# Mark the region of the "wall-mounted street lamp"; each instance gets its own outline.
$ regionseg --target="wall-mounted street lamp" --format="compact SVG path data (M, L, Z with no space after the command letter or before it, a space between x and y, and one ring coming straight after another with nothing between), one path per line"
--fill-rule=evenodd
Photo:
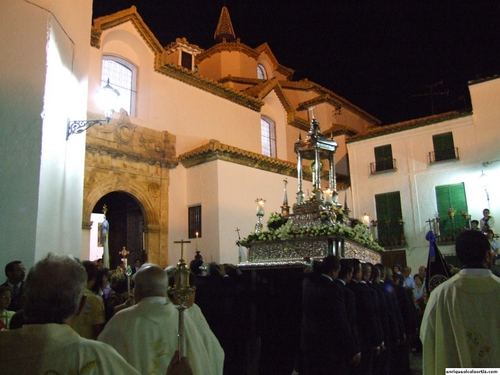
M89 128L96 124L102 125L102 121L109 122L113 114L117 99L120 94L118 90L114 89L109 83L109 78L107 84L99 89L96 94L97 98L96 98L99 106L104 113L106 119L82 120L72 120L74 121L68 119L67 134L66 140L73 134L78 134L83 132Z

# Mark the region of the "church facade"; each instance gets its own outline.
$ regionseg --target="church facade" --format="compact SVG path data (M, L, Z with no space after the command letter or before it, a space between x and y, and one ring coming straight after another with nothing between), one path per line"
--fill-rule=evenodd
M378 125L378 120L328 89L308 80L292 81L293 70L279 64L266 42L253 49L236 38L227 8L223 7L215 34L214 46L205 50L180 38L165 47L161 46L137 12L136 7L94 20L90 50L89 77L89 119L100 115L91 95L106 81L105 65L109 64L132 71L132 106L116 114L109 124L87 130L83 204L82 257L87 252L92 224L90 214L99 211L102 197L113 192L123 192L133 197L143 213L143 245L149 260L163 265L174 264L180 256L180 246L174 247L174 241L191 240L184 247L191 259L198 247L207 261L236 263L238 259L237 229L243 237L253 231L257 219L255 215L255 198L265 198L267 214L281 210L284 192L284 179L287 178L287 192L293 204L297 190L295 142L309 130L311 107L325 135L343 138L348 132L357 133ZM336 155L339 187L344 190L348 185L346 146L342 141ZM189 228L192 212L201 213L197 238Z

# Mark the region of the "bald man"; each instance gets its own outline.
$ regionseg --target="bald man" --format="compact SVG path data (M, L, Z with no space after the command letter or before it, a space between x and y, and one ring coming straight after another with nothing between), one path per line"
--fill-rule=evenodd
M110 344L134 367L142 374L164 374L178 346L178 321L179 313L175 306L167 297L168 276L160 266L149 263L142 266L134 275L136 305L119 312L110 320L103 331L99 336L97 340ZM224 358L224 353L217 339L210 329L199 308L195 304L185 312L185 353L193 370L193 375L222 375Z

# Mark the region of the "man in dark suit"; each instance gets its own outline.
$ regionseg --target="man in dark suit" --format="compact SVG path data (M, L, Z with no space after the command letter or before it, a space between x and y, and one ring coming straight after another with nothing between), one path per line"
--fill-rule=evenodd
M337 277L335 281L341 288L343 295L348 320L357 346L360 347L359 336L356 319L356 298L353 291L346 286L352 279L353 272L352 261L351 259L340 259L340 270ZM355 368L355 364L350 364L348 367L348 374L354 374Z
M21 297L23 294L24 290L25 268L22 262L18 260L10 262L6 265L5 270L7 281L2 285L10 288L12 292L12 299L10 304L8 310L13 311L17 311L22 308L21 303Z
M361 360L360 364L356 369L356 374L365 375L373 375L373 356L379 354L382 349L383 341L380 319L376 301L373 293L375 293L366 283L362 276L361 264L359 260L353 258L353 278L347 286L354 292L356 299L356 309L357 325L359 333L361 350Z
M354 363L359 362L360 358L359 348L357 346L348 320L341 289L334 281L338 274L341 262L334 256L327 256L321 264L320 269L307 275L303 284L303 315L301 329L301 347L304 359L304 368L301 374L328 375L334 373L340 375L347 374L347 366L349 362Z

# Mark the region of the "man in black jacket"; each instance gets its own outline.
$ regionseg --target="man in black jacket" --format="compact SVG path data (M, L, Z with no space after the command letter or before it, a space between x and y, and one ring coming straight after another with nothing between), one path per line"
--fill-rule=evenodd
M334 281L340 268L340 261L334 256L327 256L321 264L321 269L307 275L303 284L303 314L301 330L301 347L304 358L304 368L301 374L329 375L334 373L340 375L346 375L348 363L355 363L360 361L359 349L357 345L348 320L341 289Z

